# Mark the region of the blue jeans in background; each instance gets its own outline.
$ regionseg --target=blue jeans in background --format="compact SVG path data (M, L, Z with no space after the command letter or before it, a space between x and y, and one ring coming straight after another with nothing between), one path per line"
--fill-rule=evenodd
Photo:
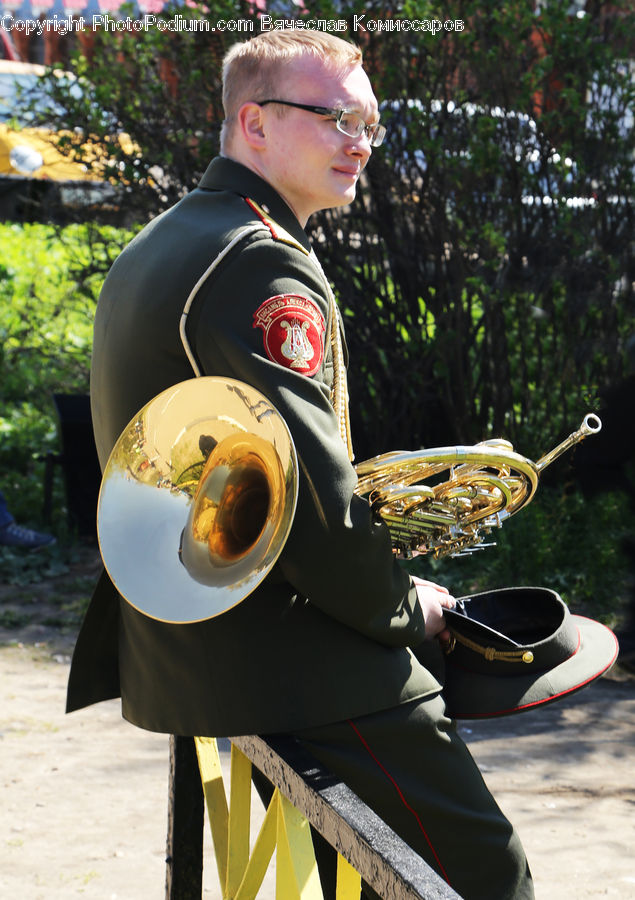
M9 511L5 498L0 490L0 529L1 529L12 523L14 521L13 517Z

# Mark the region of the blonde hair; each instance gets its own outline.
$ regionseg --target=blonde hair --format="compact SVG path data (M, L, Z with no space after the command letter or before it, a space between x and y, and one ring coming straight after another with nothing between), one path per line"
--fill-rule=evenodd
M358 47L327 32L294 30L290 31L275 31L263 33L245 42L233 45L224 57L222 70L223 82L222 98L225 117L221 133L221 152L226 147L237 112L249 99L256 102L278 96L282 67L304 56L312 56L320 61L332 71L339 72L361 64L362 52Z

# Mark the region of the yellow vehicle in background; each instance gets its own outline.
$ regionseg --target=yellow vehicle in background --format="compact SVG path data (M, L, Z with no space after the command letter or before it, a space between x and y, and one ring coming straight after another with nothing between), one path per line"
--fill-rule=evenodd
M118 191L108 178L108 171L112 172L112 164L101 148L91 143L90 139L81 142L81 153L69 152L68 144L78 144L76 132L40 124L50 112L51 121L59 122L64 113L45 91L39 80L46 70L44 66L9 60L0 60L0 215L26 217L32 212L69 208L111 207L117 203ZM126 135L119 135L119 144L127 154L134 154L134 147ZM59 78L69 78L71 91L75 88L72 75L61 72Z

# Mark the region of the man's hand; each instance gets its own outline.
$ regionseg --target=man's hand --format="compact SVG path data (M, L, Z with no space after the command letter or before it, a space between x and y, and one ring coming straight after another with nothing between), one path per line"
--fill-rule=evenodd
M435 637L443 641L449 640L450 634L446 627L446 623L443 614L443 608L452 609L456 606L456 601L446 588L426 580L412 576L412 580L417 590L417 595L424 617L426 632L426 640Z

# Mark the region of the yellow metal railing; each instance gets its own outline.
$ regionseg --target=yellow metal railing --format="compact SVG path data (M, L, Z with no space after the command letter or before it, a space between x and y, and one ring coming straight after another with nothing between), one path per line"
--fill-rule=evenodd
M251 809L251 762L233 743L231 749L230 794L228 803L216 739L196 737L195 744L210 824L217 868L223 900L254 900L276 851L276 900L323 900L309 822L276 787L253 846L250 845ZM336 900L359 900L361 889L361 875L338 853Z

